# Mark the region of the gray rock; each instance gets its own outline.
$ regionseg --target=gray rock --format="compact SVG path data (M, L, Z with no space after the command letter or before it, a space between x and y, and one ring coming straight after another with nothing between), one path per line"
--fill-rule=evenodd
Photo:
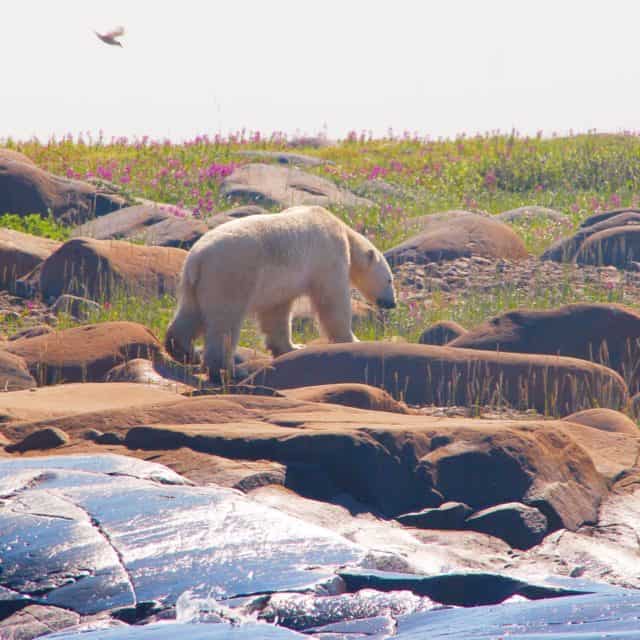
M503 212L494 216L495 218L504 222L526 222L528 223L544 219L568 226L572 225L571 221L565 214L549 208L540 206L533 205L531 206L525 206Z
M78 320L86 320L91 316L97 314L101 309L101 305L93 300L69 294L63 294L57 298L52 307L52 311L56 314L67 314Z
M270 206L289 207L298 205L343 206L347 207L362 206L370 206L374 204L369 200L359 197L348 191L340 188L332 182L319 176L306 173L294 167L283 167L265 164L248 164L238 168L222 182L220 194L228 200Z
M463 503L457 502L446 502L436 508L425 509L418 512L409 513L398 516L396 519L403 524L419 528L428 529L463 529L466 518L473 512L472 508Z
M548 522L546 516L536 508L515 502L497 505L477 512L467 519L466 524L469 529L501 538L511 546L520 549L528 549L540 543L548 531Z
M238 151L237 154L243 156L263 160L273 160L280 164L296 166L303 166L312 167L319 166L327 162L322 159L302 154L286 152L279 152L255 150L249 150L247 151Z

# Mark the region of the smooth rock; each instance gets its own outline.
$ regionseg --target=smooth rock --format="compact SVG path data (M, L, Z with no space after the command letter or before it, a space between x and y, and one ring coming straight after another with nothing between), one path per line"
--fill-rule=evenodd
M467 333L466 329L457 323L452 321L442 321L436 323L425 329L418 340L419 344L426 344L442 346Z
M116 240L95 240L87 238L75 238L65 243L39 266L39 289L44 299L56 298L65 292L105 302L121 294L155 297L165 294L175 295L180 272L187 252L177 248L144 246Z
M349 207L360 206L370 206L372 202L338 187L332 182L324 178L304 172L294 167L283 167L259 163L244 165L235 169L233 173L223 180L220 191L221 196L233 201L237 200L269 206L289 207L298 205L343 206Z
M379 387L410 404L424 404L467 406L494 404L497 398L507 405L522 409L533 408L543 414L564 415L592 407L594 403L617 410L627 404L627 391L623 379L609 368L582 360L546 355L528 355L520 353L507 353L508 347L496 354L476 349L453 348L468 336L462 336L446 346L421 345L384 342L368 342L311 346L280 356L266 368L248 378L254 383L277 389L340 383L360 383ZM479 348L485 348L483 342L478 340Z
M50 211L56 219L68 224L81 223L94 216L99 216L123 207L126 203L121 196L106 192L89 183L56 176L33 165L0 154L0 211L24 216L35 212L47 217Z
M25 338L9 342L5 348L10 353L23 359L36 380L43 384L56 384L62 382L89 382L102 381L111 368L133 358L143 357L152 358L160 352L161 347L154 335L144 326L130 322L115 321L83 326L62 330L32 338Z
M466 519L466 525L470 529L498 537L506 541L510 546L520 549L528 549L540 543L549 529L547 519L538 509L519 503L506 503L494 506L475 513Z
M640 313L618 304L578 303L543 311L527 310L511 311L493 318L480 326L449 343L448 347L486 350L503 353L508 352L566 356L599 363L617 371L625 380L632 394L640 390L640 378L635 364L640 357ZM621 408L610 403L597 401L584 409L598 405L602 407Z
M6 447L7 452L23 452L27 451L52 449L69 443L69 438L65 432L58 428L54 427L47 427L33 432L26 437L21 441L13 445Z
M640 431L636 423L623 413L604 408L595 408L578 412L565 417L564 421L580 424L607 432L628 434L634 436L640 436Z
M370 410L385 411L396 413L408 413L406 406L393 399L386 391L368 385L351 383L353 384L341 384L310 386L285 390L284 396L308 402L319 402L336 404Z
M409 526L426 529L463 529L466 518L473 513L473 509L464 503L456 502L446 502L435 508L425 509L418 512L403 514L395 518L402 524Z
M391 265L399 265L409 261L419 264L457 259L463 257L477 256L515 260L524 259L529 255L520 237L507 225L494 219L473 214L467 214L432 222L426 226L426 230L385 252L385 256Z

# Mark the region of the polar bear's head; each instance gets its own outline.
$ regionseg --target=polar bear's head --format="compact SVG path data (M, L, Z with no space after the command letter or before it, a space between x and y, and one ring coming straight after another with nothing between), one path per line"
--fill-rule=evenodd
M355 285L368 301L382 308L390 309L396 307L396 298L393 283L393 276L390 268L384 256L374 248L370 248L365 251L364 260L357 260L358 264L352 275L353 281Z

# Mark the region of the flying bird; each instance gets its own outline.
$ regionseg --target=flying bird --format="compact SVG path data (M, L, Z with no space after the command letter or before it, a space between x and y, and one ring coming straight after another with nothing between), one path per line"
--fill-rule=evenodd
M117 46L123 47L123 45L116 39L124 35L125 31L123 27L117 27L111 31L103 34L101 34L95 31L94 32L100 40L107 44Z

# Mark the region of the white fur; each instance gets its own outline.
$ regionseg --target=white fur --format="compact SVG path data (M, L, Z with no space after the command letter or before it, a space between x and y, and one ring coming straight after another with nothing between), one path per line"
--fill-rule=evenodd
M206 345L204 362L213 378L222 370L230 371L242 324L247 314L256 314L268 348L277 356L297 348L291 341L290 311L294 300L304 294L310 297L324 334L331 342L349 342L358 340L351 331L351 283L370 301L388 305L395 305L392 275L384 256L365 238L351 229L327 210L316 206L298 206L278 214L256 215L228 222L206 233L191 249L184 264L178 296L178 308L167 332L167 348L174 357L191 354L193 340L204 333Z

